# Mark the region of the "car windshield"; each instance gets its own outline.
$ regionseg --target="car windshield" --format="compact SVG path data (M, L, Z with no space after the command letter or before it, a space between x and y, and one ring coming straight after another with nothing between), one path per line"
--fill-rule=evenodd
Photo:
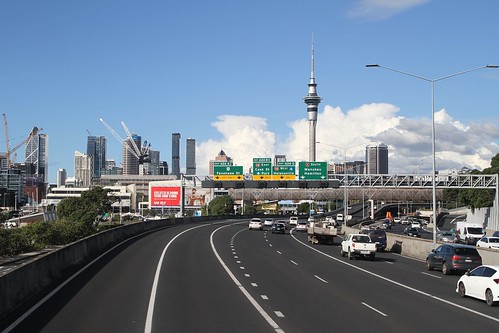
M457 255L474 255L478 256L479 255L476 249L472 248L459 248L459 247L454 249L454 253Z

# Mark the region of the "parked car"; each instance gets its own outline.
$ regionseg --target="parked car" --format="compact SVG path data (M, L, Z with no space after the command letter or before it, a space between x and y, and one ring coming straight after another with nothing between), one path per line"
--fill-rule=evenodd
M307 229L308 223L304 221L299 221L295 228L296 231L307 231Z
M462 272L476 268L482 264L482 259L475 247L461 244L444 244L431 251L426 258L426 270L442 269L443 274L447 275L456 272Z
M260 218L252 218L249 223L249 230L263 230L263 226L262 222Z
M279 222L280 221L276 222L272 225L271 230L272 233L280 233L284 234L286 229L285 223Z
M487 305L492 306L499 301L499 266L483 265L484 266L479 266L463 275L457 282L456 291L461 297L470 296L485 301Z
M409 227L405 228L405 229L403 233L408 236L415 237L421 237L421 235L419 229L420 228Z
M499 249L499 237L483 237L477 242L476 247L486 248L493 249Z
M272 226L274 222L274 219L272 218L266 218L264 221L263 225L266 226Z
M456 241L456 236L454 232L452 231L439 231L437 234L437 241L443 242L446 243L455 243Z
M384 230L376 229L364 229L359 233L364 234L366 234L370 236L371 241L376 243L376 248L378 252L382 251L386 251L385 250L387 246L387 238L386 233Z

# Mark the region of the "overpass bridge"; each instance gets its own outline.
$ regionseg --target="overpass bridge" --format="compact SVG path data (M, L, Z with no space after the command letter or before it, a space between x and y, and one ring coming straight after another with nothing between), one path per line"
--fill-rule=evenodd
M212 177L207 177L202 183L202 187L217 189L226 189L235 200L328 200L343 199L346 190L350 200L358 200L367 199L391 201L429 201L432 197L433 178L431 174L425 175L403 174L388 175L372 174L330 174L327 180L257 181L244 178L240 180L218 180ZM436 175L435 180L437 200L442 198L443 189L488 189L496 190L495 206L497 206L498 198L498 175L453 174L451 175Z

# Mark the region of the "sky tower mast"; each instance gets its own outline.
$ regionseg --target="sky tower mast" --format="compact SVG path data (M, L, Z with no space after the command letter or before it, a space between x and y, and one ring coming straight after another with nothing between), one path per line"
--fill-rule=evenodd
M314 70L314 45L313 34L312 36L311 66L311 75L310 80L308 86L308 94L303 99L307 106L307 112L309 124L309 161L316 161L316 128L317 120L318 106L322 99L317 95L316 88L317 84L315 83Z

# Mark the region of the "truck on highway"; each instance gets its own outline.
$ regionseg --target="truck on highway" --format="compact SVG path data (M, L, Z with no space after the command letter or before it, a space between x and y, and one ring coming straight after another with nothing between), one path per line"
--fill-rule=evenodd
M482 225L465 221L457 221L455 231L457 242L459 243L463 243L471 245L475 245L479 239L485 236L485 231Z
M314 244L323 243L327 244L332 245L334 241L334 237L338 235L338 228L336 227L336 223L328 221L321 221L323 222L315 221L310 221L308 227L307 226L308 241Z
M370 260L374 260L376 251L376 244L370 240L372 239L368 235L362 234L350 234L346 239L341 242L340 252L342 256L348 255L349 260L355 257L366 257L370 259Z

